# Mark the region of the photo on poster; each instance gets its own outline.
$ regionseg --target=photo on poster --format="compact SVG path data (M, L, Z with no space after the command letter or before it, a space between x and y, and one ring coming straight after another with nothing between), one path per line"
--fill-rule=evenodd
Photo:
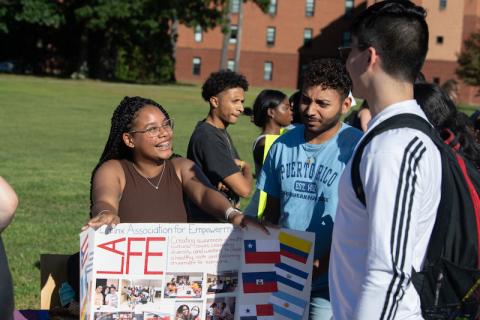
M94 315L94 320L119 320L119 314L116 312L95 312Z
M233 320L234 318L235 307L236 299L235 297L216 297L214 298L207 299L207 309L206 313L205 320L216 320L220 319L225 320Z
M119 305L119 295L118 291L119 283L119 279L104 279L100 278L96 279L94 299L94 305L96 310L107 311L113 311L118 309Z
M169 313L159 312L144 312L143 316L143 320L175 320L173 316L172 317Z
M119 312L118 314L119 318L117 319L122 320L137 320L134 313L132 312Z
M186 300L184 301L176 301L175 306L175 317L171 320L201 320L203 301L199 300L199 301Z
M237 291L238 283L238 271L224 271L217 274L212 274L208 273L206 277L207 279L207 294L235 293Z
M162 281L157 279L121 279L120 302L120 309L125 310L127 309L138 313L148 309L159 309L160 307L162 286Z
M203 273L166 273L166 283L164 293L164 298L201 298L202 294Z

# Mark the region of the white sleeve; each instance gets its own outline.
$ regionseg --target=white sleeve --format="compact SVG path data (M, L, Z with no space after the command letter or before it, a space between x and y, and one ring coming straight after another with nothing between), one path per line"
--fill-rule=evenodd
M419 165L426 161L424 156L426 149L421 140L413 139L407 146L386 152L377 152L373 154L365 152L360 165L360 173L364 188L367 207L368 221L368 248L366 262L366 273L362 283L361 292L358 303L354 311L354 319L389 319L393 318L399 303L410 283L410 279L414 252L416 230L418 226L417 222L419 215L418 184L421 179L419 172Z

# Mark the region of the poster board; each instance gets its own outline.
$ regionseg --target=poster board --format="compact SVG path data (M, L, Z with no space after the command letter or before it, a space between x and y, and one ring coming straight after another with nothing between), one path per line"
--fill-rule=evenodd
M269 236L254 228L245 231L228 224L130 224L118 224L115 228L104 226L97 230L89 229L80 234L80 285L81 307L80 320L100 320L125 319L146 320L213 319L212 315L221 316L224 320L241 319L249 320L279 309L272 304L296 306L296 317L285 317L275 313L266 319L307 319L312 267L314 234L281 229L272 229ZM288 258L288 253L285 249L285 242L280 239L285 234L297 237L297 248L299 239L312 245L301 247L310 249L301 262ZM252 252L251 241L258 241L257 252ZM287 300L294 294L306 302ZM291 275L296 275L297 285L287 281ZM271 305L268 309L257 311L257 305ZM276 277L282 271L285 279ZM271 300L270 296L275 296L278 300ZM258 292L267 288L269 292ZM300 315L301 306L305 312Z

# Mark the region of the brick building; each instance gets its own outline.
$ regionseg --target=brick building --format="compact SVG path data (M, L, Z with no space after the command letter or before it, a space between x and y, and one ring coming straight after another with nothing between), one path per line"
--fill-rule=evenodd
M231 18L232 32L228 40L227 63L228 68L240 70L253 86L279 88L297 88L302 67L313 59L324 57L337 57L337 47L348 44L350 36L348 29L355 15L376 0L272 0L267 13L263 13L255 4L250 1L243 4L243 21L239 38L238 26L239 22L240 0L231 0ZM415 0L415 2L425 7L428 12L427 20L430 28L430 36L429 51L423 72L428 80L442 84L449 79L456 78L455 74L457 55L461 50L465 39L480 26L480 0ZM223 40L223 35L218 27L205 33L199 28L189 28L179 25L175 69L177 80L184 82L203 82L211 72L220 69ZM478 89L467 86L460 82L460 101L473 104L480 104L480 98L477 94ZM237 66L235 66L235 50L238 44L240 53Z

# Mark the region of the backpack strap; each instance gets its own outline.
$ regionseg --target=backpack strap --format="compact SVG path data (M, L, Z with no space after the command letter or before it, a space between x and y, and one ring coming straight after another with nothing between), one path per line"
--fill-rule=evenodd
M360 162L365 147L374 137L385 131L401 128L409 128L419 130L431 138L439 150L444 150L445 147L449 148L442 140L436 130L423 118L414 114L400 114L387 119L372 129L359 144L356 150L352 161L351 174L352 185L357 197L362 204L366 207L366 199L360 175ZM434 228L429 243L429 247L427 251L427 261L434 261L441 256L443 248L443 243L442 238L448 229L450 218L447 210L438 210ZM439 207L440 209L445 204L451 203L453 200L453 194L447 189L449 183L443 183L443 181L451 181L451 173L445 164L449 161L446 157L444 152L440 152L442 160L442 183L441 189L442 195Z
M368 132L357 147L352 161L351 173L351 177L353 188L357 197L362 204L366 207L366 201L363 186L360 175L360 163L364 149L369 142L376 136L386 131L401 128L409 128L416 129L431 137L434 135L433 127L424 119L414 114L400 114L389 118L378 125Z

